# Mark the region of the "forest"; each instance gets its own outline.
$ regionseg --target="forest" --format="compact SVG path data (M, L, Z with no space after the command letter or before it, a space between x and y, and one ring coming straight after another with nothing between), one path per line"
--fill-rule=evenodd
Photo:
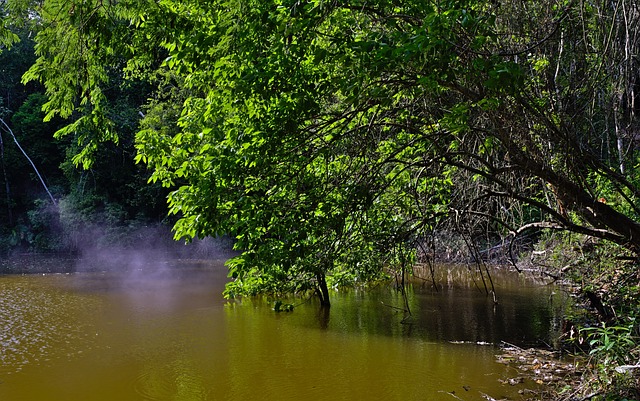
M331 287L370 282L390 273L409 278L416 262L432 263L441 259L498 260L516 269L536 268L559 282L571 283L591 313L575 318L576 331L566 335L566 346L589 354L594 366L575 399L638 399L640 388L637 317L640 304L640 124L640 11L633 0L429 0L378 0L347 2L331 0L43 0L3 0L0 4L0 148L2 192L0 199L0 253L73 251L88 226L103 226L118 236L144 225L171 225L177 241L229 235L239 253L227 263L231 280L224 293L229 297L266 293L313 294L328 308Z

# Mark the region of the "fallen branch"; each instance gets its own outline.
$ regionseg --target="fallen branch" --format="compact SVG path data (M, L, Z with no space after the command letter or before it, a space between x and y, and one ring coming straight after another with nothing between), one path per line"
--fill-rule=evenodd
M636 369L640 369L640 365L622 365L615 368L615 371L619 373L624 373L630 370Z

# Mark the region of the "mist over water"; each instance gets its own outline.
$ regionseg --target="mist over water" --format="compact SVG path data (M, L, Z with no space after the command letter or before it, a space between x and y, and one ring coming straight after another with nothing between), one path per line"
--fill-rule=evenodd
M109 294L136 316L167 314L182 307L185 287L194 293L206 291L207 295L203 305L213 297L219 298L222 303L222 292L227 279L227 269L223 264L229 258L234 255L231 242L226 239L207 238L202 240L197 239L187 244L173 240L170 231L154 228L145 228L136 231L128 237L128 243L121 243L116 245L94 246L83 249L74 263L73 271L77 274L73 282L73 291ZM204 275L208 276L206 280L202 280Z
M159 225L130 228L106 228L96 225L90 225L76 230L72 233L61 233L65 238L61 240L66 243L67 252L53 254L24 252L15 252L5 258L0 258L0 274L62 273L81 272L106 272L117 273L134 278L137 274L147 275L165 270L176 260L226 260L235 255L232 242L228 237L196 239L189 243L174 240L172 231L167 227Z

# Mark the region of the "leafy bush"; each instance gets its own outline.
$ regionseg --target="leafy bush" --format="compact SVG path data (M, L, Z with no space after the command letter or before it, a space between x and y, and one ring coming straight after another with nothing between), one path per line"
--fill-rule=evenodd
M586 387L597 392L598 396L594 398L608 401L638 399L640 388L640 375L638 369L640 362L640 351L638 347L638 340L636 319L632 316L626 324L612 325L603 324L597 327L588 327L581 330L586 336L590 350L589 354L590 358L589 364L590 368L586 374Z

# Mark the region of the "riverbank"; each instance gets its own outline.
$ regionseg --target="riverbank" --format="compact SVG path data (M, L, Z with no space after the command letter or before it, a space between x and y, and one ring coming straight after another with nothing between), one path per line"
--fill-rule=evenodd
M505 342L501 346L501 353L496 355L496 362L512 367L515 375L503 381L504 384L515 385L526 380L538 384L539 388L526 390L524 395L529 395L532 399L547 400L560 400L563 394L570 389L579 387L585 366L585 358L564 353L560 350L536 348L523 348Z

